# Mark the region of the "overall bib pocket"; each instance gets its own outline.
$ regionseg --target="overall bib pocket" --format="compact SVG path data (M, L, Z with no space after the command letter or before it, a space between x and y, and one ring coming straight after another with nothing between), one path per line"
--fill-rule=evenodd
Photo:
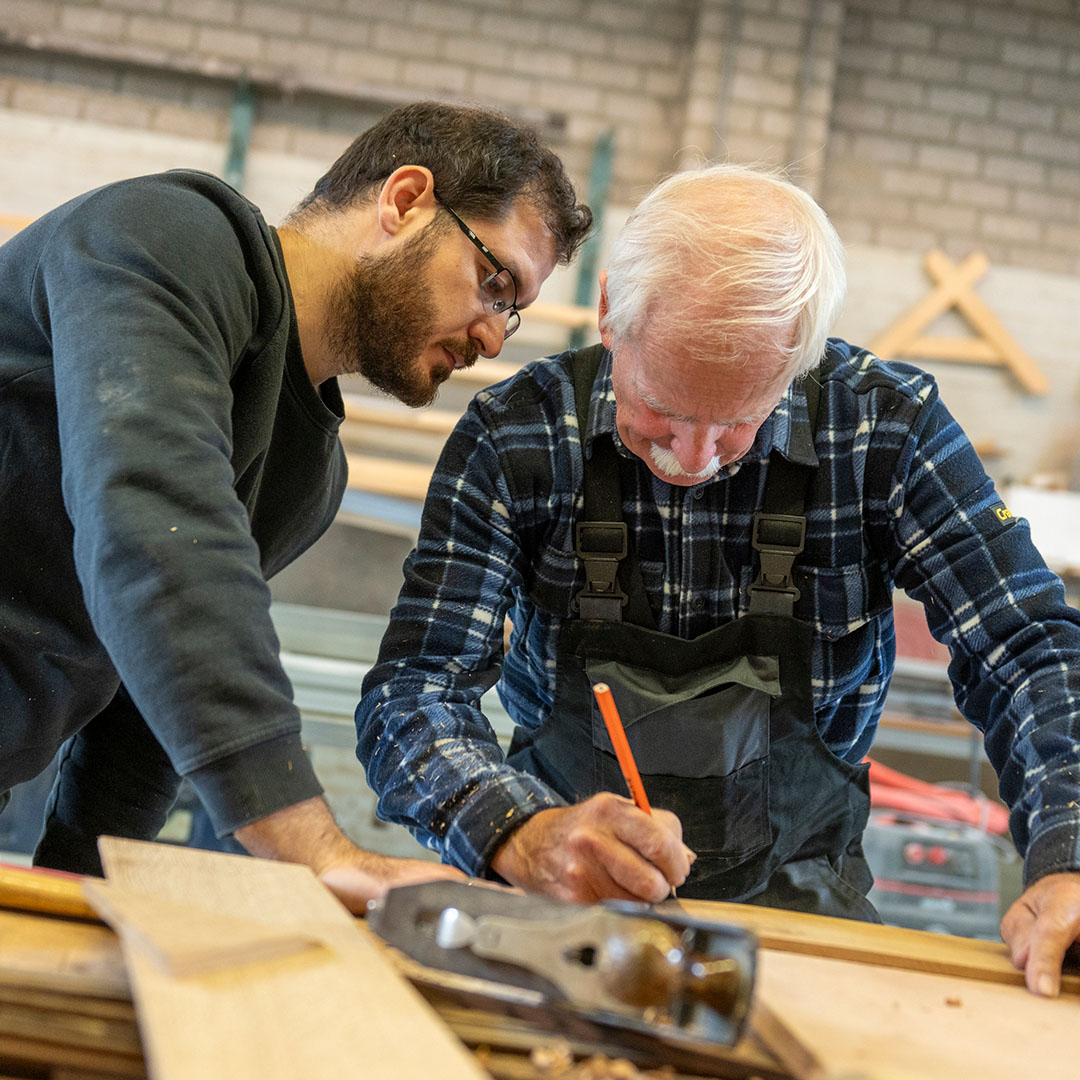
M780 689L777 657L742 657L674 676L607 660L586 660L589 682L605 681L610 685L651 804L676 812L682 822L684 840L696 853L734 865L773 842L769 811L770 708ZM601 716L594 706L592 713L592 739L595 755L597 789L626 790Z

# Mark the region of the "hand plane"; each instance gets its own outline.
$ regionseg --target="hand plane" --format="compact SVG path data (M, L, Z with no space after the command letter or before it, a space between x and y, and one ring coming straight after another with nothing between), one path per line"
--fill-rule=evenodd
M643 1032L677 1042L735 1044L748 1014L755 973L757 938L743 928L629 902L614 901L588 906L457 882L434 882L391 889L384 897L369 904L367 922L378 935L419 964L458 979L492 998L563 1008L597 1022Z

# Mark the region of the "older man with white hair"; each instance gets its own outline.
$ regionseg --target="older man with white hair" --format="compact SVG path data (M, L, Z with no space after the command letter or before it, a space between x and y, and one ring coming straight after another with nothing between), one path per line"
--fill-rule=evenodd
M876 920L861 840L869 808L866 765L894 664L892 590L899 586L925 605L931 631L949 647L957 705L982 733L1012 813L1012 835L1026 858L1027 889L1002 926L1032 990L1056 994L1062 955L1080 928L1080 620L1031 543L1026 523L1011 516L927 374L826 336L845 289L841 246L824 213L805 192L776 176L732 165L673 175L644 199L618 237L600 285L601 345L539 361L477 396L448 442L428 495L418 546L406 562L404 587L357 713L359 748L383 816L403 823L454 866L562 897L660 899L669 892ZM655 811L649 815L618 794L626 789L590 689L601 680L611 685ZM477 701L495 683L518 730L505 758ZM505 658L501 628L508 613L514 628Z

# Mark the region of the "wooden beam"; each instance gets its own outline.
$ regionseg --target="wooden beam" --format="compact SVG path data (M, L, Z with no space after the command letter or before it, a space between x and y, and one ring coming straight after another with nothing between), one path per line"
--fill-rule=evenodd
M961 291L954 302L979 333L997 352L1023 386L1032 394L1047 395L1051 387L1045 376L1031 358L974 291L969 288ZM940 281L952 272L953 266L944 253L938 250L931 250L926 257L926 264L931 274Z
M1048 380L1032 359L974 291L972 287L990 265L984 253L973 253L958 267L938 248L925 254L924 263L928 274L935 283L934 288L869 345L872 352L886 360L901 356L1008 367L1027 392L1038 395L1046 395L1050 388ZM955 306L976 331L979 336L963 339L919 335L937 317Z
M0 213L0 229L20 230L32 222L34 218L25 216Z
M433 465L407 462L356 454L347 454L349 474L348 485L350 489L422 501L426 495L433 471Z
M903 352L904 356L915 358L924 358L991 365L1005 364L1004 360L992 346L985 341L977 338L955 338L923 336L906 344Z
M985 273L990 263L984 253L977 252L972 254L958 267L938 280L936 286L881 335L874 339L869 347L881 359L887 360L902 354L919 333L935 319L955 305L959 296Z
M598 334L598 312L596 307L553 303L537 301L523 312L523 317L531 322L538 321L553 323L569 329L588 329Z
M78 876L36 868L23 868L0 863L0 908L30 911L45 914L50 914L93 919L98 917L84 899L81 890L81 880Z
M245 857L104 837L99 843L108 881L130 891L262 925L289 927L318 938L323 948L190 978L175 977L155 967L120 917L118 924L151 1076L156 1080L232 1080L243 1075L268 1080L354 1080L358 1074L374 1080L481 1080L485 1075L472 1057L398 973L355 920L306 867Z
M679 904L691 915L731 922L754 930L764 948L830 958L837 958L871 965L954 976L1021 987L1024 983L1024 974L1012 965L1007 947L999 942L990 942L751 905L679 899ZM1068 994L1080 994L1080 974L1070 971L1062 976L1062 991Z
M460 418L460 414L449 410L414 409L398 404L383 403L372 398L357 394L343 394L346 411L346 418L343 436L347 438L353 426L358 426L405 430L445 437L450 433Z
M88 995L122 1001L130 999L130 988L115 935L104 926L0 910L0 983L10 987L31 990L48 990Z

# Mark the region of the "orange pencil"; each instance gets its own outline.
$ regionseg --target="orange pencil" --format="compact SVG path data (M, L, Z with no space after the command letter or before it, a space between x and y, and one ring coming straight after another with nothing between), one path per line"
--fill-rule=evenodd
M613 746L620 767L634 801L638 808L651 815L651 808L619 714L609 687L606 683L600 682L592 687Z

